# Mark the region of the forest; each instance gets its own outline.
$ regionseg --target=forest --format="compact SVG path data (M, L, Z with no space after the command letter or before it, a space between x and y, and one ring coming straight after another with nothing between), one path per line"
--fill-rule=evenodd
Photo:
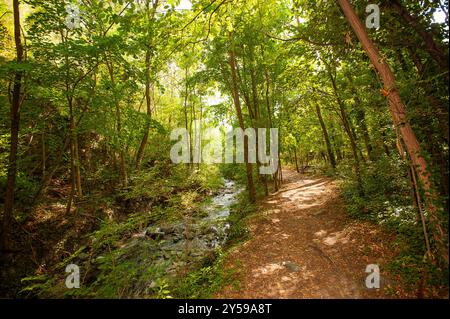
M334 299L448 298L449 123L448 0L439 0L231 0L1 0L0 11L0 298L43 298L222 299L244 298L289 299L317 298Z

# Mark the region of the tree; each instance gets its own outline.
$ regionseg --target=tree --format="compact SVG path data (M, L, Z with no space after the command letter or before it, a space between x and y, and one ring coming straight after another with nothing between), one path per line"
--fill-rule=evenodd
M234 49L234 45L232 35L230 31L229 35L228 62L230 67L231 75L231 85L234 104L239 123L240 128L244 131L246 130L242 114L238 88L237 83L236 60ZM249 161L248 137L245 135L244 146L244 159L246 167L247 180L247 184L249 195L250 202L254 203L256 200L256 195L253 180L253 176L252 165Z
M332 150L331 144L327 130L322 116L321 111L319 104L316 104L316 111L323 134L326 145L327 150L329 159L332 167L335 171L336 167L336 162L333 151Z
M2 226L2 233L0 239L0 250L8 250L10 247L9 233L13 216L15 187L17 170L17 158L20 117L20 107L23 101L22 82L23 73L20 69L20 65L24 59L24 53L21 36L20 11L18 0L13 0L14 26L14 37L15 41L17 69L15 72L11 106L10 113L11 125L10 130L11 134L10 139L10 146L9 159L8 174Z

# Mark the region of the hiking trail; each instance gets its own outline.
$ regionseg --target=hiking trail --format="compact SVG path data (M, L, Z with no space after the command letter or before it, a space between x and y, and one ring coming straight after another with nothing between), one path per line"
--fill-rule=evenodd
M229 285L216 294L216 298L288 298L292 299L315 298L380 298L387 297L383 289L367 289L365 279L370 274L365 272L368 264L379 264L381 271L381 288L391 283L384 275L383 266L393 255L393 248L386 246L393 240L392 236L385 233L376 225L353 219L347 215L338 187L332 179L307 176L287 170L283 172L284 182L282 188L259 204L258 213L250 218L248 223L252 238L244 243L233 248L226 260L225 267L235 269L240 287Z

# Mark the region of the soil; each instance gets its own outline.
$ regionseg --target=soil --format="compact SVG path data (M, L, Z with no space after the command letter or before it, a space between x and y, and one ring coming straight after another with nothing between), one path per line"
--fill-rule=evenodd
M226 267L234 271L238 285L230 285L221 290L215 297L228 299L235 298L301 299L316 298L383 298L402 297L401 288L397 282L388 276L385 266L396 254L393 242L396 236L385 232L377 225L371 223L353 219L347 215L338 187L334 181L328 178L305 176L292 171L284 171L284 186L277 192L265 199L259 206L258 213L249 219L248 226L251 233L251 239L233 249L227 257ZM366 267L372 264L378 265L380 270L380 288L366 288L366 278L371 274L366 272Z

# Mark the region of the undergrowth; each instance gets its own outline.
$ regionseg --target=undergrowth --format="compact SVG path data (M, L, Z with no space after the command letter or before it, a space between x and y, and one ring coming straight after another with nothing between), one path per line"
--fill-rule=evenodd
M169 222L181 221L188 216L202 215L202 207L210 196L224 184L218 167L207 166L192 170L185 166L175 166L170 169L171 175L165 175L159 164L151 169L147 169L133 179L133 185L116 197L127 217L103 220L98 230L87 235L87 244L80 247L67 258L42 273L22 278L23 287L20 296L25 297L55 298L209 298L224 285L231 282L231 271L222 270L226 253L220 250L187 267L190 256L182 252L174 256L164 256L156 247L165 240L157 237L143 240L139 237L150 227L154 229ZM249 237L243 220L255 208L246 201L245 192L241 192L238 204L234 205L229 220L231 225L225 249ZM65 285L65 267L71 263L80 266L80 289L67 289ZM146 211L127 213L137 203L145 203ZM176 267L168 274L170 266Z
M399 158L392 158L383 157L365 166L361 171L362 189L362 195L354 171L349 164L343 164L339 167L340 183L348 214L354 218L365 220L381 225L385 230L396 234L396 239L391 244L392 250L396 248L399 252L396 257L385 266L387 271L395 278L399 279L410 293L427 297L443 296L448 288L448 264L442 263L433 263L425 258L425 245L422 225L418 213L418 209L414 202L411 183L407 164ZM425 209L424 214L428 216Z

